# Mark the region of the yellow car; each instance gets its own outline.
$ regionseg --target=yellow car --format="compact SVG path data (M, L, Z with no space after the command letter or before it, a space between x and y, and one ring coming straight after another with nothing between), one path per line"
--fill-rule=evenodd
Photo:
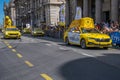
M106 48L111 47L112 40L111 40L110 36L106 35L108 34L103 34L98 31L95 29L83 29L80 31L77 30L76 32L75 28L71 28L67 30L64 35L64 42L66 42L66 44L74 44L79 45L83 48L92 47L98 47L102 48L100 47L108 49Z
M83 48L92 47L107 48L106 49L112 46L112 41L109 35L101 33L95 29L93 19L92 19L88 17L87 18L83 18L79 20L75 20L73 21L68 29L64 34L64 42L66 42L66 44L72 44L79 45Z
M31 29L27 28L24 28L23 31L24 34L30 34L31 33Z
M83 48L92 47L97 47L102 48L100 47L104 48L108 49L106 48L111 47L112 40L111 40L110 36L109 36L106 34L101 33L95 29L82 29L81 31L77 30L76 32L75 28L71 28L67 30L64 35L64 42L66 42L66 44L72 44L79 45Z
M31 33L32 36L44 36L45 34L43 30L39 28L34 28L34 29Z
M19 28L6 28L3 34L3 37L6 38L21 38L21 34L19 30L17 29Z

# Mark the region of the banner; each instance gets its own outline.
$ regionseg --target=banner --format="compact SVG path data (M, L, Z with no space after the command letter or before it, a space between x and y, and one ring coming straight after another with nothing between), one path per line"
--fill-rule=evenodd
M65 22L65 5L62 5L60 8L60 22Z
M82 18L82 11L81 7L76 7L76 11L75 20L79 20L78 19Z

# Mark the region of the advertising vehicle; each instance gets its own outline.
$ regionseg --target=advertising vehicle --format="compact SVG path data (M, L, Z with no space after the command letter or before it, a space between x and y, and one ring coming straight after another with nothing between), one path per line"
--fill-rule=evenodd
M32 32L31 33L32 36L44 36L45 32L44 34L44 31L39 28L34 28Z
M6 38L20 38L21 36L21 34L18 28L15 27L17 26L13 26L12 23L11 18L10 20L9 16L5 16L4 23L4 27L2 33L3 31L3 37Z
M65 32L64 35L64 41L66 44L70 44L79 45L82 47L80 48L96 47L103 48L107 49L112 46L112 44L111 46L112 41L109 35L101 33L97 30L95 28L93 19L88 17L84 17L86 18L80 18L82 19L72 21L72 22L71 24Z
M11 28L6 28L3 34L4 38L19 38L17 39L21 38L21 34L19 30L17 29L19 28L13 28L15 27Z

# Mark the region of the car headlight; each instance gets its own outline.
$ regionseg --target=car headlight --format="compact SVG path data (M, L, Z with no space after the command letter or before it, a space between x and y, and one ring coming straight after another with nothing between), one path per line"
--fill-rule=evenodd
M8 35L7 31L5 34L6 35Z
M21 36L21 33L18 34Z

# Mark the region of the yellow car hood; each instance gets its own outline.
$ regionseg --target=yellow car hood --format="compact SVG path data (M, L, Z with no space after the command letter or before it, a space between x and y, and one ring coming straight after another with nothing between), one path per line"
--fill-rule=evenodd
M98 33L86 33L83 35L85 35L90 38L109 38L111 37L106 34Z
M14 33L12 34L16 33L20 33L19 34L21 33L18 31L7 31L4 33Z

